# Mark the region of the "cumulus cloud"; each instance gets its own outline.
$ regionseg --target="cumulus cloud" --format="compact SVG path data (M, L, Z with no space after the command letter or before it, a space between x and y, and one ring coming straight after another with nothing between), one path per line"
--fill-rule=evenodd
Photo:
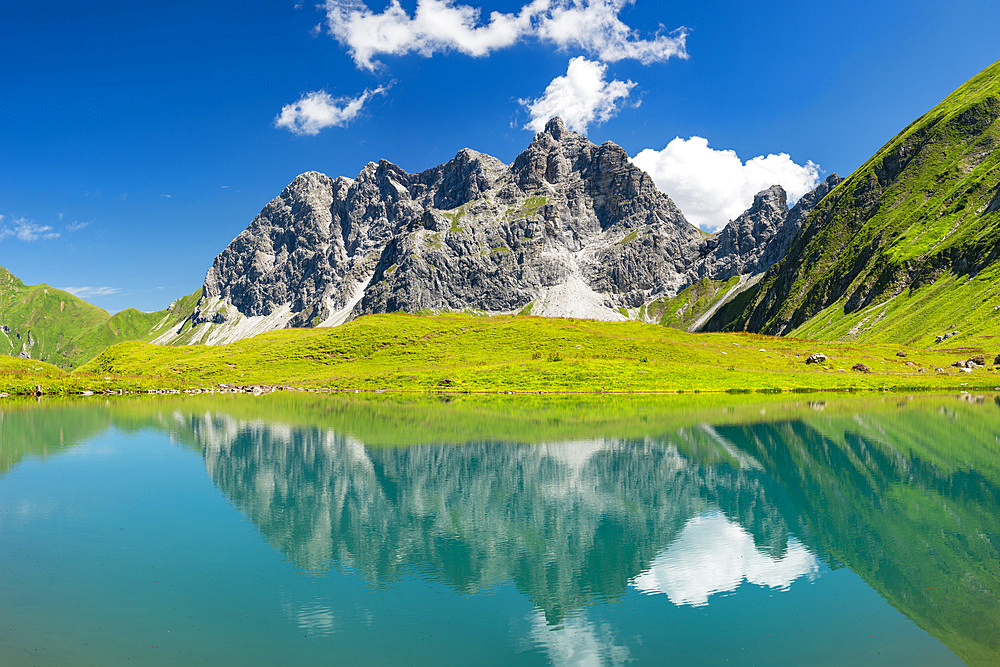
M659 189L671 197L689 221L707 231L716 231L751 206L755 193L778 183L786 190L790 205L817 186L821 171L820 166L808 160L804 165L796 164L788 154L782 153L755 157L745 162L732 150L717 150L710 148L707 139L693 135L690 139L675 138L662 150L645 149L632 159L633 163L651 176Z
M487 21L482 21L480 8L447 0L419 0L412 15L394 0L380 13L373 12L366 3L358 0L327 0L325 5L328 33L347 48L358 67L374 71L378 66L377 56L416 53L426 56L441 52L455 51L476 57L483 56L530 38L564 49L574 48L582 50L607 62L634 59L646 64L675 57L686 58L686 33L683 29L667 34L660 33L647 40L620 20L620 11L635 0L533 0L515 13L491 12Z
M87 298L97 296L108 296L120 293L122 288L103 286L98 287L84 286L78 287L63 287L57 288L81 298Z
M620 101L626 99L635 85L633 81L605 80L607 66L602 63L589 60L583 57L577 57L570 60L566 75L557 77L548 85L542 96L534 100L519 100L526 108L531 118L524 127L538 132L543 129L548 119L554 116L560 116L569 129L585 134L590 123L603 123L618 113Z
M348 97L334 98L325 91L306 92L297 102L284 106L274 122L276 127L287 129L296 135L315 135L327 127L343 127L352 121L359 115L367 101L375 95L384 94L387 89L385 85L372 90L365 90L361 95L352 98Z
M0 216L0 240L10 237L14 237L21 241L29 242L39 240L48 240L60 237L60 233L54 232L52 227L48 225L38 225L31 221L24 218L20 218L13 220L10 224L4 223L3 216Z

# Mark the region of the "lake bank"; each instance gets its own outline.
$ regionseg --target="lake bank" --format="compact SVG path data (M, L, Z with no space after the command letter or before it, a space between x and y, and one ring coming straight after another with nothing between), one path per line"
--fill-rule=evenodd
M422 316L394 314L363 317L337 328L281 330L223 346L164 347L135 342L115 345L71 373L31 360L9 360L0 367L0 393L33 395L40 386L48 394L209 390L227 386L316 390L469 393L675 393L686 392L924 390L989 390L1000 385L991 339L947 340L930 349L836 341L814 341L739 333L692 334L661 326L634 322L613 323L538 317L479 317L461 314Z

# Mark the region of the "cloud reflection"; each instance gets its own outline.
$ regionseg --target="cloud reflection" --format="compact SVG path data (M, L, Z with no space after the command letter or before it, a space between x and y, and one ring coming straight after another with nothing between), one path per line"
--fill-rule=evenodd
M670 601L676 605L706 606L712 594L735 591L744 581L786 591L793 581L804 575L814 577L818 571L818 560L808 549L793 537L789 537L787 550L783 557L777 559L757 549L751 535L740 525L730 521L720 512L708 511L688 521L674 542L655 559L651 567L633 579L631 585L643 593L667 595Z

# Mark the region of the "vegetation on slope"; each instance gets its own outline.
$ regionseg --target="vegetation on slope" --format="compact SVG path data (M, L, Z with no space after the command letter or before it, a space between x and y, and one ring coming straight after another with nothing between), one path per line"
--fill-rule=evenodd
M659 298L638 311L638 319L657 322L663 325L683 330L691 330L698 320L729 295L740 282L740 278L736 276L726 281L716 280L705 278L685 288L673 298Z
M127 380L139 386L206 387L220 383L281 385L349 390L612 392L653 391L730 391L824 389L992 387L1000 381L990 366L965 373L949 365L989 351L974 347L906 351L907 357L897 356L898 346L827 343L745 334L692 334L665 327L634 322L613 323L518 316L484 318L458 314L434 316L390 315L365 316L338 328L281 330L223 346L160 347L132 341L115 345L67 377L72 383ZM807 356L822 351L829 359L823 364L805 364ZM859 362L872 369L870 373L851 370Z
M825 335L864 340L888 339L925 345L940 326L956 325L963 333L986 323L992 312L980 309L980 301L959 303L961 295L984 299L992 309L1000 304L1000 284L996 267L1000 254L1000 149L1000 65L997 61L895 137L814 208L785 258L770 269L741 314L733 322L723 319L728 313L720 313L709 326L716 329ZM838 319L884 304L895 297L900 303L880 314L877 325L859 315L845 331ZM974 278L982 282L968 295L948 287L966 284ZM920 304L924 316L913 316L908 306ZM908 323L893 322L899 315L910 315Z
M67 292L46 285L28 286L0 266L0 354L11 356L24 355L31 359L48 362L62 368L73 368L92 358L112 344L127 340L152 340L167 329L175 326L191 313L201 291L178 300L164 310L148 313L129 308L114 315Z
M72 365L71 360L83 361L99 351L88 346L85 341L78 340L80 333L107 320L109 316L107 312L72 295L44 284L30 287L0 266L0 352L11 356L26 355L31 358L50 362L63 367Z

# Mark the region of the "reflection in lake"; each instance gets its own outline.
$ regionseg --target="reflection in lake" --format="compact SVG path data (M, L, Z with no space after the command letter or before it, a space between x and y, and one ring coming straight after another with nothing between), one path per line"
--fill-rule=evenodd
M650 568L634 578L633 585L642 592L666 594L673 604L698 606L708 604L709 597L715 593L735 591L744 581L774 589L787 590L793 581L804 575L815 575L819 568L816 557L794 537L789 538L787 551L778 558L759 550L752 537L743 527L715 511L710 511L689 520L675 541L654 560Z
M406 626L387 626L379 601L382 591L400 595L422 582L424 593L412 594L417 609L472 607L495 617L469 645L512 642L521 661L533 656L558 664L610 664L652 660L659 640L677 661L769 655L763 632L739 638L736 627L766 627L779 599L790 610L779 624L810 623L808 632L830 632L830 646L789 638L777 662L895 659L940 661L945 657L914 623L970 664L1000 660L1000 401L949 397L740 403L676 412L666 402L629 403L623 408L585 406L600 418L580 423L574 405L519 413L513 405L320 401L278 397L250 402L207 400L128 402L0 411L0 462L8 474L24 461L75 451L105 451L103 432L164 433L200 455L213 485L293 567L294 584L282 584L273 605L303 636L329 640L344 650L345 637L365 632L417 632L434 624L429 618L412 617ZM733 646L682 648L718 632L693 611L725 613ZM26 493L16 506L3 506L3 473L0 469L0 531L26 507L44 507L58 515L58 502ZM369 593L327 590L334 574L367 582ZM884 615L882 597L898 611L876 628L850 623ZM358 645L352 655L361 662L398 659ZM677 626L682 636L657 639L651 629ZM529 604L514 613L508 587ZM859 644L859 631L884 643ZM458 592L461 604L441 591ZM838 600L854 608L837 611Z
M740 578L716 590L734 590L745 574L754 583L771 585L792 567L815 571L815 559L794 541L789 555L789 528L758 465L745 467L737 460L705 466L682 454L678 445L690 450L716 447L715 439L699 427L667 438L629 441L602 439L558 444L470 443L460 446L420 446L366 449L355 439L324 430L273 428L263 423L242 424L231 420L195 417L191 425L203 446L206 468L220 488L301 569L321 571L333 564L356 569L377 583L392 580L410 568L429 568L460 591L471 593L511 578L553 624L586 607L591 597L615 597L638 575L644 583L668 570L676 591L695 591L710 583L703 578L733 574L709 571L724 564L707 558L740 558L732 546L757 558L740 566L762 571L740 573ZM711 509L730 513L738 524L704 514ZM689 604L708 601L683 597L676 602Z

